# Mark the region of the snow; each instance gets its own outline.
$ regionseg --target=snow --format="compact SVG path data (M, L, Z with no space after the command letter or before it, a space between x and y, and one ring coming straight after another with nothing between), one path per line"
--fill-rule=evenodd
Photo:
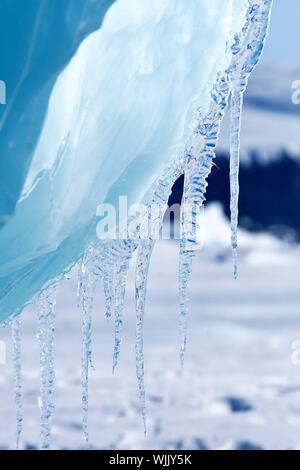
M205 207L203 222L201 226L201 237L203 237L204 247L204 251L223 254L228 256L228 241L230 238L230 230L227 219L223 211L223 207L220 203L214 202ZM264 232L260 233L250 233L243 229L239 228L238 233L239 254L243 257L255 253L256 255L262 252L266 254L271 253L273 254L280 250L282 255L282 250L288 250L288 246L269 233ZM280 257L278 257L278 262L280 261Z
M113 325L105 318L105 304L101 287L97 289L93 320L93 361L97 370L90 373L89 422L90 443L92 448L119 449L203 449L234 449L238 448L295 449L300 447L300 392L299 367L292 363L292 343L298 338L300 296L299 285L299 247L286 245L267 235L252 235L246 232L239 233L242 249L238 281L233 281L230 254L230 241L226 237L229 227L218 206L210 206L205 211L207 230L215 233L219 244L208 244L196 255L191 282L191 300L185 368L181 372L179 356L180 339L178 331L177 272L179 245L175 242L163 241L156 244L150 267L145 322L145 375L148 434L144 437L135 372L134 262L130 270L124 316L124 332L119 367L115 376L111 374L113 344ZM80 362L81 322L80 313L76 308L76 274L71 281L65 281L58 291L56 335L56 408L53 419L52 448L84 449L81 425L81 379ZM22 324L22 361L24 373L24 429L21 440L21 447L37 447L39 439L39 365L38 342L36 338L36 309L31 305L24 313ZM6 366L0 366L0 416L5 425L0 427L0 447L15 448L15 414L12 391L13 367L10 357L11 346L9 329L0 329L0 340L7 341L8 361ZM262 253L267 253L271 262L266 262ZM262 249L254 249L258 240Z

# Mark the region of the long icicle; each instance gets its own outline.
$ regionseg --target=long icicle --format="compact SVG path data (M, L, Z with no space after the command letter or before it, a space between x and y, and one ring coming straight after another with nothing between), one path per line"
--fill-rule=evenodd
M105 300L105 314L107 319L111 319L114 306L114 299L115 295L114 288L114 266L112 265L108 271L104 274L103 279L103 284Z
M180 245L179 266L179 305L180 309L179 320L181 338L180 359L181 365L183 368L187 342L187 325L189 294L189 283L191 275L193 259L196 251L202 245L198 243L197 237L199 210L204 204L207 185L207 179L211 171L215 155L214 151L217 144L220 128L228 102L230 93L230 78L234 65L233 63L224 76L219 76L217 81L211 93L211 103L209 111L206 116L200 117L200 123L195 131L185 157L184 168L185 179L181 213L182 240ZM232 47L232 54L236 54L237 49L236 46L239 45L241 37L245 37L250 23L251 22L247 21L240 35L235 35L235 43Z
M179 288L179 306L180 310L179 319L179 326L181 335L180 356L180 360L181 366L183 369L186 350L187 342L187 328L188 306L188 300L189 291L188 287L192 270L192 264L194 253L194 251L185 250L183 242L180 244L179 265L179 277L180 281Z
M251 25L246 36L237 40L234 52L236 55L231 78L232 82L231 103L231 127L230 150L230 185L231 239L233 259L233 264L234 278L237 279L237 248L238 242L237 238L238 220L239 184L240 135L241 125L241 118L243 103L243 96L246 89L249 77L260 58L262 53L268 29L272 0L251 0L251 5L248 11L248 23Z
M82 402L82 425L84 438L87 448L89 444L88 419L89 401L89 367L94 369L92 361L91 340L91 329L92 317L93 299L96 282L96 278L89 269L88 260L84 259L82 262L79 270L81 283L81 302L80 302L82 310L82 346L81 369Z
M239 163L241 116L243 101L243 94L239 91L234 91L231 96L231 135L230 158L230 205L231 219L230 223L231 231L231 239L233 263L234 279L237 279L237 262L238 258L237 253L238 239L237 241L238 218L239 187Z
M228 79L224 77L219 79L212 93L212 99L209 113L203 120L203 122L196 130L192 139L191 144L186 156L184 188L181 211L181 228L182 232L181 237L179 260L179 323L181 339L180 356L181 365L183 368L187 342L187 326L189 291L189 283L191 275L193 259L196 251L200 246L198 238L200 228L198 225L200 210L205 200L205 194L207 186L207 179L210 173L213 164L214 152L217 142L221 122L223 118L226 107L228 103L229 87Z
M211 167L220 127L229 98L230 88L234 90L232 94L231 155L230 176L231 186L231 238L233 253L234 276L237 277L237 242L238 200L239 193L238 184L240 120L243 94L247 84L248 77L259 60L267 33L270 11L272 0L259 0L259 6L256 0L252 0L247 15L247 21L240 35L235 35L235 42L232 47L233 61L227 72L226 76L218 80L212 94L212 103L210 111L197 130L192 141L192 146L187 155L188 159L185 172L185 183L183 199L190 211L189 205L201 206L205 200L206 180L210 172ZM183 207L182 216L183 238L180 251L179 274L179 292L180 312L181 346L180 357L183 364L186 347L186 335L188 304L188 285L191 273L193 257L196 245L195 241L196 235L195 231L196 225L192 220L189 226L193 228L185 234L184 222L185 216ZM195 170L200 171L201 180L195 185L190 178ZM193 141L200 134L203 138L202 144L193 147ZM238 79L239 87L234 85ZM202 163L204 167L204 174L201 168Z
M107 319L111 318L113 314L114 308L115 290L114 286L115 280L115 263L114 257L112 251L112 245L115 241L108 240L104 243L106 243L107 247L101 261L102 269L103 284L105 300L105 314Z
M117 249L119 259L116 270L115 283L115 292L114 323L114 343L113 362L112 371L114 375L116 368L118 365L120 351L122 340L123 315L124 303L126 288L127 275L130 261L132 255L133 247L131 241L121 240Z
M144 434L146 435L147 430L146 421L146 407L145 396L144 373L144 360L143 337L144 321L145 305L147 286L148 273L151 256L154 245L153 240L149 239L147 240L141 240L139 244L139 248L137 256L136 274L135 283L136 322L136 341L135 345L136 357L136 372L138 383L142 417L144 428Z
M166 172L165 176L157 180L151 202L148 208L143 221L140 226L139 232L141 237L138 244L138 249L135 276L135 296L136 318L136 340L135 344L136 360L136 371L143 424L145 436L147 432L146 413L146 400L144 378L144 320L149 266L156 239L160 237L164 214L167 208L167 204L168 198L171 192L172 183L181 173L181 165L178 167L170 167Z
M101 245L94 250L94 254L92 267L94 278L102 278L104 289L105 300L106 318L110 318L114 312L114 340L113 363L112 369L114 373L118 363L122 339L123 314L124 300L126 290L127 274L130 260L137 245L136 241L129 239L117 239L109 240L102 241Z
M40 368L41 372L40 381L40 449L50 449L51 439L51 435L52 419L54 407L54 389L55 379L54 356L54 343L55 321L55 315L56 293L57 289L56 285L52 285L45 290L40 294L38 312L38 337L40 345Z
M21 437L23 420L22 403L22 386L21 363L21 320L19 316L13 320L12 325L13 354L14 380L14 397L16 412L16 448L19 449L20 437Z

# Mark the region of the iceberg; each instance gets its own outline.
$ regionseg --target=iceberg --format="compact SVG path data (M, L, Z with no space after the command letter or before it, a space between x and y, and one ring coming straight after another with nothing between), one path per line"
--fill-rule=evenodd
M128 205L139 202L166 168L183 156L186 144L196 126L200 108L204 115L210 103L210 92L220 72L224 74L231 61L230 45L234 40L234 36L245 25L248 2L217 0L213 5L207 0L189 2L160 0L152 2L128 0L119 0L109 9L101 28L84 40L69 64L57 79L49 101L46 118L29 167L22 192L13 215L0 231L0 322L5 320L20 310L48 281L56 278L80 259L89 244L96 239L96 207L103 202L115 203L120 195L128 196ZM13 157L0 160L15 165L17 160ZM23 173L22 169L13 171L15 176ZM1 181L8 181L8 177L1 176Z
M185 349L188 287L193 258L198 247L197 235L198 225L196 212L205 200L206 180L213 164L214 153L225 109L231 101L231 232L235 278L237 273L238 180L240 127L243 96L250 74L260 58L268 28L271 0L188 0L125 0L94 2L85 1L66 10L57 8L62 43L66 46L62 60L53 60L49 71L45 65L52 49L51 37L45 39L40 22L49 4L40 2L26 63L15 85L15 98L2 114L2 141L9 151L2 159L0 216L0 322L4 324L20 314L25 305L38 297L38 315L41 374L41 448L50 448L51 425L55 374L53 348L54 340L56 283L78 263L78 304L82 311L82 398L84 439L88 444L88 371L91 366L91 318L94 292L98 278L103 278L107 317L114 316L114 340L113 371L117 368L122 336L123 306L128 266L133 252L137 250L136 283L136 369L144 428L146 432L143 348L143 327L148 269L155 240L150 236L144 239L141 235L150 215L132 216L131 236L99 240L99 205L117 207L121 197L126 199L128 206L158 204L160 211L157 217L161 224L172 185L179 174L185 173L185 184L181 217L182 227L179 278L180 318L182 343L180 357L183 365ZM17 416L17 442L20 438L22 418L20 374L20 323L13 320L15 372L15 396ZM37 69L42 72L38 77L38 86L30 87L27 95L21 91L25 81ZM29 106L18 110L17 101L27 97ZM64 41L65 20L73 25ZM97 13L97 20L89 13L91 8ZM24 119L25 110L30 113L30 119ZM35 57L36 46L41 63ZM119 232L123 222L119 217Z

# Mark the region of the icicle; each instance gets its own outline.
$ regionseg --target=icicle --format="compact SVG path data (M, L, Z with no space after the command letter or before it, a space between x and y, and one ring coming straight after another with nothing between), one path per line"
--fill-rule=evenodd
M196 129L186 156L185 177L182 211L182 241L180 251L179 274L179 289L181 344L180 357L183 364L187 341L186 336L188 301L188 285L192 268L193 255L197 247L197 224L194 219L196 212L195 208L199 209L205 200L206 180L210 173L221 122L224 116L224 112L227 105L230 92L230 83L232 90L231 157L230 171L231 191L231 223L234 275L237 276L237 233L239 188L238 183L240 119L241 114L243 93L246 87L248 78L260 57L267 32L270 11L272 0L251 0L246 23L240 35L235 35L235 42L232 47L233 61L225 76L219 78L212 92L212 101L210 110L207 116L200 119L201 124Z
M81 307L82 297L82 286L83 282L82 267L82 261L78 263L77 268L77 307L78 309Z
M107 239L109 240L102 241L98 247L94 249L93 269L93 273L96 278L100 277L102 279L104 291L105 301L105 315L107 319L110 319L112 316L114 308L115 282L115 271L116 261L113 246L116 242L115 240L111 240Z
M21 321L19 317L16 317L12 323L13 354L14 376L14 398L16 410L16 448L19 449L19 444L22 431L23 416L22 411L22 389L21 366Z
M41 371L40 384L40 449L50 449L51 433L52 419L54 407L54 386L55 380L54 357L54 342L55 320L55 308L57 287L54 284L42 292L39 299L38 318L38 337L40 345L40 367Z
M251 0L248 12L248 18L247 25L251 26L245 29L241 38L236 37L236 41L232 49L233 53L236 57L231 72L232 85L231 102L231 126L230 159L230 189L231 195L230 199L231 221L231 239L233 258L233 262L234 278L237 279L237 247L238 211L239 189L239 164L240 142L241 117L243 102L243 96L246 89L249 77L254 68L257 64L261 56L265 40L267 34L272 0Z
M212 99L209 112L206 117L202 118L202 124L199 125L193 136L186 155L186 161L184 173L185 177L184 188L181 211L181 220L182 240L180 245L179 266L179 304L180 308L179 321L181 339L180 356L181 365L183 368L187 342L187 323L189 292L189 282L192 270L192 264L195 253L201 246L198 239L200 227L198 222L201 208L205 200L205 194L207 186L207 180L212 168L215 149L221 124L228 101L229 91L228 77L220 77L212 93Z
M238 218L239 185L239 160L240 138L241 115L243 100L243 94L239 91L232 93L231 100L231 138L230 161L230 194L231 230L231 238L233 262L234 279L237 279L237 240Z
M180 247L179 264L179 304L180 308L179 325L181 334L181 338L180 357L181 367L185 366L184 365L184 361L186 349L187 341L187 326L188 304L188 287L192 269L192 264L194 253L193 251L189 251L184 249L184 245L182 243Z
M111 270L110 268L105 274L103 278L103 282L105 299L105 314L107 319L111 319L113 310L114 302L114 266L111 266Z
M130 260L137 244L134 240L122 240L116 239L114 240L105 240L94 250L92 264L91 262L90 270L95 281L100 277L102 278L104 287L106 313L106 317L110 318L114 312L114 341L113 364L113 373L117 367L122 337L123 313L124 300L126 289L127 272Z
M191 159L185 173L185 186L182 204L181 220L182 230L182 240L180 245L179 266L179 304L180 308L179 323L181 336L180 359L181 365L183 368L187 341L187 323L189 292L189 282L192 270L192 264L195 252L199 247L198 239L199 229L198 220L200 215L199 211L205 199L204 196L207 185L206 180L211 170L213 155L208 154L199 158Z
M136 373L138 381L140 402L145 436L146 434L146 412L145 397L144 374L144 365L143 338L144 316L148 273L150 260L154 244L153 240L149 239L150 240L140 240L139 249L137 256L136 277L135 284L136 320L136 342L135 346L136 356Z
M129 264L132 254L136 247L136 243L129 240L119 240L114 247L116 259L118 261L115 278L115 299L114 322L114 343L113 364L112 371L114 373L118 363L122 338L123 315L124 301L125 296L127 275ZM119 256L116 256L117 252Z
M107 319L110 319L112 316L114 308L115 288L115 266L116 262L112 248L115 241L108 240L104 242L104 246L102 251L102 255L100 261L100 269L102 273L103 284L105 300L105 314Z
M93 298L97 279L93 274L89 266L89 260L86 258L82 261L80 271L81 283L81 302L80 302L82 309L82 347L81 370L82 400L82 422L84 439L87 446L89 441L88 424L88 396L89 366L93 369L91 345L91 328L92 318Z

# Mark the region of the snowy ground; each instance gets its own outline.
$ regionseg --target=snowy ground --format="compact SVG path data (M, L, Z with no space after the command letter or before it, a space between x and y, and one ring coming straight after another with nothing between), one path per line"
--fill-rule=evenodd
M90 439L92 448L115 449L235 449L243 448L286 449L300 448L300 367L292 364L292 342L300 338L300 280L299 247L286 247L265 236L255 240L243 233L239 281L233 282L228 241L222 243L221 231L227 232L220 222L214 246L210 244L197 256L191 286L191 303L189 325L189 342L184 373L180 372L178 351L179 339L177 324L177 277L178 247L176 242L160 242L154 252L150 272L145 331L145 345L148 433L144 438L139 408L135 375L133 277L131 271L126 300L126 324L119 369L115 377L111 376L112 336L112 325L104 319L102 294L99 288L94 315L93 340L95 372L91 372L90 387ZM75 280L64 282L60 289L57 308L56 358L57 373L56 392L56 409L53 428L53 448L79 449L84 447L81 432L80 360L80 316L76 308L76 287ZM24 422L22 448L34 448L38 445L39 425L38 397L39 393L38 347L35 335L35 311L29 307L23 314ZM0 340L5 340L7 345L7 365L0 365L0 448L14 448L15 435L12 390L12 366L10 358L10 330L0 330ZM215 216L208 211L208 218Z

